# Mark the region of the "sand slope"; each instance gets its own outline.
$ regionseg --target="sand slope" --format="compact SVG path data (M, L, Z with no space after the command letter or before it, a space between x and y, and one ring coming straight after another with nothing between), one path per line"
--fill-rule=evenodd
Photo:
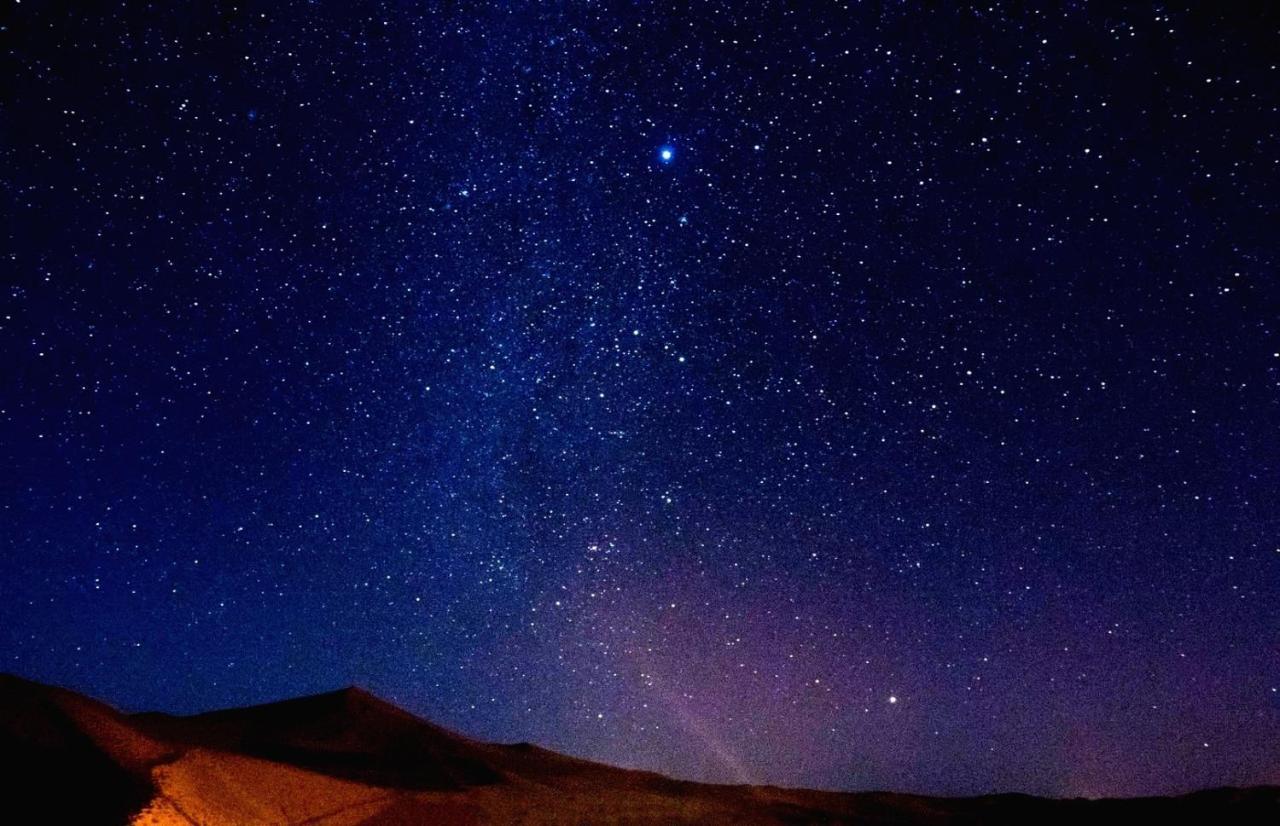
M160 714L125 715L82 695L9 676L0 676L0 756L8 767L5 797L10 812L37 812L25 822L227 826L258 824L341 826L409 824L1032 824L1211 823L1280 824L1280 788L1216 789L1182 797L1105 801L1051 800L1013 794L957 799L878 793L846 794L773 788L698 784L584 761L533 746L484 744L431 724L356 688L258 706L183 717Z

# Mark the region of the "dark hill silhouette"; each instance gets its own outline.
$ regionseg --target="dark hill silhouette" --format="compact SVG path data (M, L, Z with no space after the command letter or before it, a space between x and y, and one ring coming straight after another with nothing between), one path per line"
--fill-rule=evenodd
M211 712L184 718L151 712L130 717L136 728L162 741L243 754L303 767L338 777L416 790L458 790L502 781L501 773L485 761L481 744L420 719L360 689L352 687L334 692L244 708Z
M4 766L6 799L20 801L27 795L45 823L122 823L151 800L153 792L146 768L171 756L163 747L140 735L131 740L131 730L120 714L108 706L67 691L0 674L0 761Z
M699 784L585 761L528 744L502 745L479 742L432 724L356 688L262 705L183 717L156 713L127 715L75 693L0 674L0 757L5 766L7 820L22 813L32 822L95 824L273 824L331 826L390 826L394 824L568 823L829 824L1091 824L1169 823L1280 824L1280 787L1210 790L1180 797L1115 800L1055 800L1012 794L962 798L936 798L879 792L850 794L770 787Z

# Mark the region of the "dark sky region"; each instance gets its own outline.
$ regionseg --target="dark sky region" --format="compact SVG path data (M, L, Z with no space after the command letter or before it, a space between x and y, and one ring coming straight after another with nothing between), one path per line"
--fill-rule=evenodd
M22 3L0 11L4 269L0 314L0 669L90 692L129 709L203 710L358 684L478 738L534 741L581 756L702 779L940 793L1134 794L1280 781L1280 289L1277 281L1280 18L1261 3L1128 6L1099 2L1034 13L1019 4L937 8L868 3Z

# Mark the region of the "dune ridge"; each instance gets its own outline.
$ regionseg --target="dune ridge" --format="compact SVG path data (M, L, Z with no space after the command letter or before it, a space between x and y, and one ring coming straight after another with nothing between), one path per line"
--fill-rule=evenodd
M477 741L435 725L355 687L307 697L184 717L158 713L126 714L78 693L0 674L0 751L10 768L12 811L36 811L40 822L200 826L275 824L282 826L392 826L396 824L941 824L1194 822L1280 824L1280 787L1222 788L1177 797L1110 800L1058 800L1011 794L963 798L939 798L881 792L843 793L770 787L702 784L580 760L529 744L502 745Z

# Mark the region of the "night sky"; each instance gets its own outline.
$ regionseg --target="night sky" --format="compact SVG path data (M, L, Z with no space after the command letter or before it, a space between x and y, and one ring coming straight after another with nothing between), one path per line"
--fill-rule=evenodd
M0 273L0 669L86 691L128 709L205 710L360 684L414 712L482 739L532 741L580 756L697 779L943 793L1137 794L1280 780L1280 16L1240 2L1189 10L1099 3L1046 13L798 3L415 3L77 4L6 0L0 16Z

